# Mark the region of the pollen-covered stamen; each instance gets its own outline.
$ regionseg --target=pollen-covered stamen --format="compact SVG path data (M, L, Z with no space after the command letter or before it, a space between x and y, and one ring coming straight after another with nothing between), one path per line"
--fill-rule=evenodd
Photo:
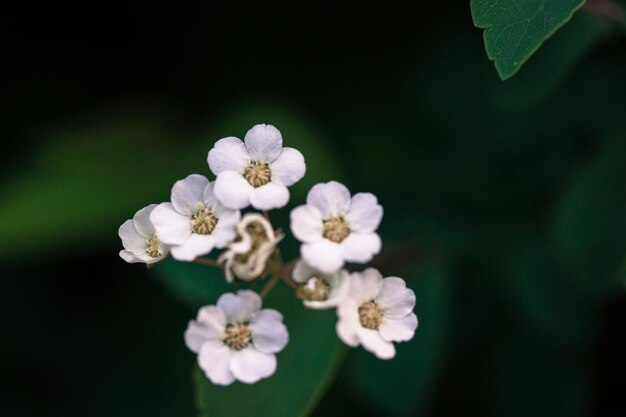
M358 309L360 324L365 328L373 330L377 330L382 322L383 320L383 312L381 306L372 300L362 304Z
M322 233L323 237L334 242L339 243L349 236L351 230L347 221L343 216L338 216L336 217L331 217L323 221L323 231Z
M247 347L252 341L252 333L248 324L248 323L237 322L239 323L231 323L226 325L224 332L223 338L223 342L232 350L238 351L243 349Z
M307 282L299 286L296 290L296 297L303 300L308 301L324 301L328 300L330 292L330 287L329 283L325 280L314 276L310 278Z
M208 208L205 208L198 211L191 216L191 225L193 232L198 234L205 235L212 233L218 221L218 217Z
M266 184L270 182L271 178L271 171L268 163L264 162L256 161L251 161L244 170L243 176L253 187L257 188Z
M149 256L153 258L157 258L162 256L161 252L159 251L160 241L156 235L156 234L146 241L146 252Z

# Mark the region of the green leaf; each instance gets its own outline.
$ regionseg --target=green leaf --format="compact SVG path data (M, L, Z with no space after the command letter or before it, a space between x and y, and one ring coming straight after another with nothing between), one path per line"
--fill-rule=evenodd
M271 417L282 416L304 417L310 414L333 379L344 358L346 349L339 341L335 332L336 315L334 311L321 311L307 310L293 295L293 291L285 285L281 285L273 290L264 302L264 307L278 309L283 315L290 334L289 343L283 351L277 354L278 366L276 373L269 378L252 385L236 382L232 385L225 387L213 385L208 381L199 367L195 366L193 373L196 403L200 416L222 417L239 416Z
M612 26L609 21L591 13L580 12L575 14L569 23L556 33L536 54L525 66L524 70L506 83L494 83L491 93L493 102L505 108L517 109L535 105L555 91L567 77L572 70L585 56L591 49L604 39L611 32Z
M485 29L484 34L485 49L489 58L494 61L497 71L503 80L513 76L528 59L539 49L541 45L572 17L573 13L584 4L584 0L471 0L470 4L473 20L476 27Z
M621 136L614 141L609 141L591 164L580 172L564 195L556 210L553 231L554 241L562 258L577 274L578 279L573 283L580 292L591 299L604 296L619 288L618 279L619 268L626 252L626 193L624 189L626 182L626 143Z
M570 348L584 343L597 327L592 314L592 305L579 293L572 289L572 282L577 279L576 274L560 263L553 248L548 245L539 237L530 235L511 242L507 246L507 254L502 257L503 269L497 282L502 286L504 294L502 298L517 318L519 328L524 329L550 343Z
M346 384L349 390L353 390L355 397L366 401L384 416L404 416L417 415L427 407L431 394L435 391L439 375L445 362L449 337L450 322L451 292L447 274L436 267L409 275L407 285L415 291L417 300L415 311L419 320L419 326L413 339L408 342L396 344L397 354L393 359L386 361L379 360L370 353L360 349L347 361L346 370L349 380Z
M117 239L117 230L124 220L131 217L139 209L149 204L166 200L173 181L207 164L202 154L183 152L168 140L169 130L155 117L138 114L122 116L109 115L83 122L48 130L40 134L47 139L13 174L11 178L0 184L0 251L0 261L16 261L36 253L40 256L66 252L69 248L80 250Z

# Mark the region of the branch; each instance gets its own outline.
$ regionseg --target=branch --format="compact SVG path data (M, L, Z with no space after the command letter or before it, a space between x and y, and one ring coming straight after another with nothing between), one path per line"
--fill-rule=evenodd
M588 0L582 8L601 17L607 20L618 23L624 23L626 19L626 14L623 8L619 3L614 0Z

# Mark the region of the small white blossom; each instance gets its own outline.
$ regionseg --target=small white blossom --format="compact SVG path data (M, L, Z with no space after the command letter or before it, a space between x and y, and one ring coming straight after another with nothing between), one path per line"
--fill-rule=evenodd
M291 229L295 237L303 242L301 249L301 255L306 262L320 271L327 273L333 272L341 268L345 262L365 263L370 261L374 255L379 253L381 248L381 239L375 232L382 218L383 210L372 193L358 193L351 197L348 189L341 183L332 181L327 183L320 183L311 188L307 196L307 204L295 208L291 213Z
M170 245L173 258L183 261L193 261L196 257L207 254L215 247L222 248L235 238L235 227L241 216L238 210L227 209L218 201L213 192L213 184L204 176L193 174L182 180L177 181L171 191L171 203L163 203L157 206L151 213L150 218L161 241Z
M250 384L272 375L276 369L276 353L281 351L287 344L289 336L280 312L272 309L261 309L262 300L255 292L248 290L240 290L236 294L228 293L221 296L216 305L206 306L200 309L196 320L190 321L184 336L187 347L198 355L197 360L200 367L212 382L219 385L228 385L237 380Z
M304 305L310 308L317 309L323 309L334 308L342 301L346 294L349 287L348 272L344 270L337 271L333 273L325 274L311 267L304 260L299 260L296 264L293 270L292 275L293 280L299 285L296 291L296 296L303 300Z
M131 220L127 220L119 229L118 233L125 249L119 252L120 257L127 262L132 263L140 262L148 264L156 262L164 258L169 252L169 246L161 242L149 218L150 214L157 205L153 204L138 211Z
M261 276L265 269L268 260L274 251L277 244L282 238L282 235L276 236L272 226L266 218L257 213L247 213L237 226L237 239L229 245L228 250L223 253L218 259L218 263L225 263L225 274L228 282L233 282L234 278L236 277L244 281L251 281Z
M235 209L241 209L251 205L258 210L268 210L285 206L289 199L289 192L287 188L301 179L304 175L306 168L302 154L295 149L283 146L283 140L280 131L271 125L259 124L251 128L246 134L243 142L234 136L220 139L208 153L208 163L211 170L216 176L215 193L218 198L225 206Z
M349 276L350 286L348 294L340 304L337 310L339 319L336 326L336 330L339 337L343 342L352 347L360 345L381 359L389 359L395 357L395 348L393 342L409 341L413 336L418 324L417 316L412 312L415 304L415 295L413 291L407 288L405 282L401 278L393 277L383 278L379 271L371 267L360 273L354 273Z

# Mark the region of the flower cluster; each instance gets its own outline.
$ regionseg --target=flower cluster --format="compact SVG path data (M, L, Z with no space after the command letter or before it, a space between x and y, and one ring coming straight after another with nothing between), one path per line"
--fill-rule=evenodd
M187 347L197 355L198 364L212 383L227 386L237 380L247 384L272 376L277 367L276 356L288 343L289 335L281 313L272 309L262 309L262 299L280 279L294 288L294 294L309 309L336 309L338 320L336 326L337 335L348 346L361 346L383 360L395 357L394 342L409 341L413 336L419 321L414 313L415 295L399 277L384 278L378 270L371 268L356 273L343 268L346 263L363 264L368 262L381 251L381 239L376 232L384 211L372 193L351 194L344 184L333 181L312 186L305 202L290 212L290 230L300 242L300 258L283 264L278 245L284 235L272 226L267 210L285 207L290 199L289 187L299 181L306 172L304 157L296 149L284 147L281 132L272 125L259 124L249 130L242 141L234 136L218 140L208 154L208 166L216 178L213 182L201 175L193 174L174 183L169 202L150 205L140 210L120 227L119 234L124 247L119 256L127 262L157 263L169 255L175 260L211 264L215 262L203 257L218 249L224 249L214 265L224 269L225 278L229 283L251 282L269 278L260 294L247 289L221 295L215 305L202 307L195 320L190 321L184 336ZM250 207L264 212L240 213Z

